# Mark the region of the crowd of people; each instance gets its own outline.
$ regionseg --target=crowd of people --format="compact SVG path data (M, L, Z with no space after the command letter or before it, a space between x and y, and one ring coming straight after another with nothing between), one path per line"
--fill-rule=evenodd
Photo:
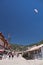
M19 57L19 53L15 52L10 52L8 53L3 55L5 59L6 58L8 57L9 59L12 58L13 60L14 56Z

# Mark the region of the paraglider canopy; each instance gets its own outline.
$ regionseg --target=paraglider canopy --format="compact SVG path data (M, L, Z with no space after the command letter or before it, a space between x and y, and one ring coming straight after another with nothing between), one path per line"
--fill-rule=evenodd
M34 9L34 12L37 13L38 13L38 9Z

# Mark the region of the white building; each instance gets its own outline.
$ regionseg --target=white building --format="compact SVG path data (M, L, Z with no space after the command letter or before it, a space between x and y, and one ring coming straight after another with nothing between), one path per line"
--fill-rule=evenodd
M43 59L43 44L37 46L34 46L31 48L25 51L24 56L27 56L26 58L28 58L28 59ZM26 55L26 54L28 54ZM28 55L28 56L27 55Z

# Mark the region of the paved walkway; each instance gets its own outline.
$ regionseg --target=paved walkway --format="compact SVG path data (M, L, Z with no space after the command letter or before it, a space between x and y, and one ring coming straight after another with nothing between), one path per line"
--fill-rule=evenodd
M13 58L8 59L8 58L1 60L0 61L0 65L28 65L28 62L20 56L21 57L15 57L12 59Z
M43 65L43 60L26 60L20 56L18 57L19 58L15 57L12 59L13 58L9 59L8 58L6 59L0 60L0 65Z

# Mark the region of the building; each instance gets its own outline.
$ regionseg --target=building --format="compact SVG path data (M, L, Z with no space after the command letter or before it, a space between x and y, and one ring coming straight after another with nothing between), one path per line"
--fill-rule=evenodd
M23 57L25 57L27 59L43 59L43 44L36 46L34 46L24 52Z
M3 34L2 33L1 31L0 34L0 53L4 52L4 51L12 49L11 48L11 46L5 38Z

